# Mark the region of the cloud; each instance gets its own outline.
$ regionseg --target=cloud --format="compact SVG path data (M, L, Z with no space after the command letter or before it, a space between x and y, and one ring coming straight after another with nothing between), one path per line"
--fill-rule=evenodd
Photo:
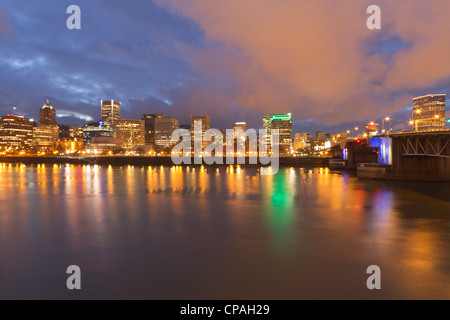
M447 15L450 5L448 1L440 0L424 3L420 1L378 1L382 11L382 31L370 31L366 27L368 1L353 0L347 1L307 1L288 0L284 2L252 0L243 1L233 0L170 0L157 3L200 23L209 41L223 44L223 48L214 55L201 51L193 58L196 71L207 76L222 73L225 68L234 85L231 100L246 109L259 110L264 113L290 110L299 118L314 118L325 124L337 124L353 118L359 120L378 117L393 110L398 110L410 103L413 96L433 89L436 85L444 83L449 86L450 66L448 62L450 47L447 35L449 24Z
M57 117L60 118L67 117L71 117L85 121L93 121L93 117L92 117L88 115L73 111L62 110L58 110L57 113Z

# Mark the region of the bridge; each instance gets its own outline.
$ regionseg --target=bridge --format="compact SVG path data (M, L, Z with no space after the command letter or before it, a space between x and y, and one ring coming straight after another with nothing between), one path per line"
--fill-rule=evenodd
M399 151L402 156L422 156L429 157L450 158L450 131L440 131L442 132L412 133L403 133L392 135L397 139L400 144L400 149Z
M437 132L418 132L400 133L391 135L392 141L392 174L391 178L397 180L443 181L450 181L450 131L439 131Z
M403 132L392 134L388 136L376 136L369 142L369 146L376 150L378 159L375 163L367 164L358 163L358 175L361 177L386 179L391 180L416 181L450 181L450 131L437 131L435 132Z

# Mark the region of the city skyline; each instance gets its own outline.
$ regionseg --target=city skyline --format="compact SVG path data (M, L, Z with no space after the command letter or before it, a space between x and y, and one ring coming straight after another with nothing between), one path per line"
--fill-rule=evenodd
M440 125L439 130L446 130L448 122L450 124L450 119L447 115L450 111L446 107L446 93L434 94L430 93L428 94L410 98L414 106L410 111L409 120L404 122L395 130L392 126L392 121L396 118L390 115L377 119L383 124L379 134L383 134L389 131L436 131L437 127L428 129L426 126L418 130L417 124L421 122L440 120ZM192 126L192 118L207 118L207 124L204 130L214 127L210 125L211 119L210 115L203 115L191 114L186 122L181 121L179 117L175 114L166 115L165 113L146 113L142 114L136 118L130 118L122 117L120 113L121 102L113 99L111 100L100 100L100 110L97 110L97 117L93 116L90 120L81 122L77 127L82 127L89 122L100 122L114 125L114 121L119 120L141 120L162 118L176 120L180 128ZM48 112L52 113L51 118L54 124L66 126L75 126L66 122L58 122L55 118L64 118L57 114L49 99L45 99L45 103L40 109L38 118L49 117ZM295 120L291 112L284 113L274 113L261 116L262 121L252 129L264 128L266 120L278 115L284 115L288 116L293 124ZM370 120L366 122L361 122L363 125L354 127L351 124L339 126L341 131L335 131L336 134L343 133L349 134L349 131L358 131L359 127L363 127L368 123L376 123L377 121ZM418 105L419 101L436 98L439 97L440 104L436 105L440 110L433 110L434 103L427 107L426 112L424 106ZM105 110L105 102L108 109L111 104L117 104L118 108L118 112L113 121L109 121L105 114L109 115L112 111L109 109ZM292 129L292 139L296 132L308 133L321 132L329 134L334 134L330 131L326 131L325 127L319 127L314 131ZM43 120L37 121L33 117L29 117L17 111L17 107L12 107L12 112L4 115L13 115L27 118L38 124ZM218 129L225 130L223 129L238 127L243 124L247 127L247 122L235 118L228 127L223 127ZM389 125L389 130L384 130L385 125ZM251 122L256 122L253 118Z
M256 127L261 116L286 110L294 115L293 130L313 132L319 130L335 133L356 125L361 126L370 121L380 122L386 116L393 117L393 128L399 128L409 121L412 108L411 96L446 93L450 87L450 71L445 62L447 46L441 46L441 32L448 23L442 13L449 4L443 1L435 1L423 8L416 0L402 5L380 1L384 11L383 24L391 27L383 32L371 31L365 27L366 5L351 0L336 8L326 1L319 4L302 4L291 0L282 9L274 4L257 5L251 0L244 7L218 2L213 6L199 1L190 1L189 5L174 1L164 3L157 1L135 6L113 1L108 2L108 6L80 1L83 18L82 30L70 31L65 26L65 3L42 7L10 2L0 4L1 71L10 75L8 83L2 83L0 93L2 114L8 114L13 106L25 116L36 119L38 115L33 106L37 102L48 98L59 108L63 123L80 125L86 120L95 120L97 100L112 96L122 103L122 117L138 119L144 113L178 114L180 123L188 123L190 114L214 114L214 127L231 127L236 119L247 122L250 127ZM246 18L265 36L258 37L255 29L243 32ZM318 22L308 16L321 11L323 28L318 28ZM110 17L119 22L114 25L103 24ZM254 7L258 9L250 18L245 13ZM221 26L211 23L218 18ZM272 31L266 29L266 22L271 25ZM440 55L434 54L439 45ZM293 24L295 31L287 28Z
M302 311L298 302L316 300L343 300L450 299L450 230L450 85L449 0L366 1L306 0L150 0L146 1L98 0L23 1L1 0L0 5L0 211L0 300L145 300L157 306L150 311L172 318L254 316L284 319Z
M176 154L178 139L173 137L178 129L187 129L192 139L197 133L202 137L208 129L219 131L223 136L228 129L218 129L211 127L211 117L207 115L191 115L191 125L180 124L178 119L167 116L163 113L143 114L141 119L126 119L120 117L121 102L113 100L100 100L100 116L98 121L85 121L82 127L61 125L56 122L56 110L48 99L40 109L40 116L37 124L33 119L11 114L1 116L0 136L5 149L2 154L37 155L46 155L71 154L116 155L120 154L133 155L164 156ZM383 118L381 124L371 121L361 128L357 127L333 135L328 132L316 131L313 140L311 132L293 132L292 113L279 113L262 116L262 125L263 139L270 150L273 143L277 143L280 155L286 156L341 157L346 157L346 143L355 140L358 144L362 141L369 145L375 143L374 147L380 148L379 141L389 138L391 134L447 132L446 125L450 123L450 118L445 118L446 108L446 94L431 94L413 98L414 108L410 122L411 130L396 131L391 127L392 117ZM247 123L237 121L231 130L244 129L244 142L246 139L245 155L250 157L249 138L257 128L248 128ZM208 139L202 142L202 149L206 148L210 143ZM277 130L275 140L271 142L273 129ZM335 147L339 145L341 150L336 153ZM237 152L227 150L227 154Z

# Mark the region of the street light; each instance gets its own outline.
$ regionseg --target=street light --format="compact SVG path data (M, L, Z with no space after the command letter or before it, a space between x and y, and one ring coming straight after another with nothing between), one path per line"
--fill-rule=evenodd
M434 117L436 121L436 124L434 129L435 131L439 131L438 126L438 122L440 121L440 117L439 115L435 115L435 117Z
M382 121L382 129L383 133L386 131L388 132L386 133L389 133L391 129L391 119L389 116L385 118ZM388 123L389 125L388 129L386 130L385 129L385 124Z

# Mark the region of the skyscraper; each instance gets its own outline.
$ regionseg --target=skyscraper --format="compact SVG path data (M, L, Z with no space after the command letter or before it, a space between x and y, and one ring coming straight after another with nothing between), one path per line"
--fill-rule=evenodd
M57 125L56 118L56 112L49 102L49 100L46 100L46 102L42 108L41 106L40 113L40 119L38 123L44 125Z
M235 131L239 129L242 129L245 133L247 130L247 126L246 122L236 122L234 126L233 125L233 130Z
M172 134L179 126L179 120L169 117L164 117L162 118L157 118L155 121L155 145L166 148L178 142L172 140Z
M156 130L155 127L155 123L156 119L164 118L165 114L163 113L156 113L154 114L144 114L141 119L144 120L145 124L145 144L148 145L155 145L156 143L155 138L155 134Z
M56 112L47 99L46 102L40 110L40 117L39 121L36 126L33 130L33 142L35 146L39 148L52 149L55 145L55 144L59 139L59 127L56 121Z
M115 124L115 120L116 121L120 119L120 110L121 102L116 101L112 100L105 101L101 100L101 116L102 122L103 120L105 124Z
M264 138L266 139L268 146L268 150L272 149L271 148L271 130L278 129L279 137L279 154L290 154L292 147L292 117L290 113L285 114L273 114L263 117L263 122Z
M412 119L413 127L415 131L440 131L445 130L445 120L446 105L445 107L446 95L444 94L429 94L429 95L417 97L413 99L413 112Z
M196 131L195 128L195 123L201 122L201 136L203 140L203 137L205 132L210 129L210 116L206 115L204 116L191 116L191 131L192 141L194 141L194 139L195 135L200 136L200 131ZM203 141L202 144L202 148L206 147L209 143L208 141Z
M210 116L206 115L204 116L191 116L191 127L192 133L194 130L194 124L196 121L200 121L201 123L202 136L209 128L210 130Z

